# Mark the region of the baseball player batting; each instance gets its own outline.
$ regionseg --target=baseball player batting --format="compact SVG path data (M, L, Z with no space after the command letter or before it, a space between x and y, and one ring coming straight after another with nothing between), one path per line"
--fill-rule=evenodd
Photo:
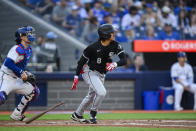
M173 87L175 88L175 103L174 107L176 111L177 109L178 111L183 110L183 109L180 104L181 103L182 95L183 91L186 90L191 92L194 93L194 110L196 110L196 84L193 83L193 70L190 64L186 63L186 56L185 52L179 52L177 55L178 62L174 63L171 68L171 74Z
M38 87L35 84L35 76L29 72L25 71L25 68L31 56L32 50L30 45L35 39L33 32L34 31L33 27L29 26L25 26L18 29L15 34L16 40L16 45L13 46L9 51L7 57L4 62L0 70L0 105L5 103L6 99L7 101L7 96L12 92L14 92L18 94L22 94L24 95L21 100L19 104L14 110L10 117L14 120L21 121L25 120L24 117L25 119L24 113L30 101L31 101L36 97L38 97L40 92Z
M114 27L110 24L103 24L98 28L99 40L86 48L83 53L83 54L78 62L77 70L76 71L76 75L74 76L74 80L72 88L72 90L76 89L78 82L78 77L80 73L81 73L84 80L89 86L89 90L87 95L83 100L75 112L72 114L71 119L75 121L77 121L81 123L89 123L96 124L97 122L96 117L97 111L106 94L106 90L104 86L104 83L105 75L107 71L111 71L118 66L122 66L126 64L126 58L123 50L119 43L115 40L115 31ZM87 120L83 118L83 116L84 110L91 104L92 104L92 106L90 110L90 121ZM112 59L114 55L118 55L120 59L118 62L112 62ZM88 64L85 66L83 65Z

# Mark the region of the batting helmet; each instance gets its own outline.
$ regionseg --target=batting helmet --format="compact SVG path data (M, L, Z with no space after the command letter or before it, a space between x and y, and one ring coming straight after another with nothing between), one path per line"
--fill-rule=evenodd
M104 39L109 39L111 37L111 33L116 31L112 25L110 24L105 24L101 25L98 29L98 32L99 38Z
M17 43L21 41L21 36L27 36L28 40L31 42L35 41L35 34L32 33L35 31L33 27L29 26L25 26L25 27L18 28L18 29L15 33L16 41Z
M186 53L184 52L178 52L177 54L177 58L182 57L186 57Z

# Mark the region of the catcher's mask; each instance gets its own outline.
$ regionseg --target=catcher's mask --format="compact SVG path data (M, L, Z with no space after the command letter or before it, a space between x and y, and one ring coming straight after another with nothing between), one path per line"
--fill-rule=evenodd
M15 33L16 41L17 43L21 41L21 36L27 36L27 37L30 42L34 42L35 40L35 34L34 33L35 29L33 27L29 26L24 26L26 27L22 27L18 29Z

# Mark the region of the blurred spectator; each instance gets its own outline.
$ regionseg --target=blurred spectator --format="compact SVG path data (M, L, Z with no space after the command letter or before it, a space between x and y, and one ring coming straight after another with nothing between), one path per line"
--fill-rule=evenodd
M103 19L105 12L102 8L102 6L103 6L101 2L97 1L94 5L94 9L93 7L92 10L93 15L97 17L99 22L103 21Z
M108 1L107 0L103 0L102 2L103 8L106 12L110 12L110 11L112 7L112 3L111 3Z
M112 18L112 22L113 24L118 26L119 28L121 26L120 21L121 23L121 17L122 17L120 12L117 6L114 6L111 10Z
M140 55L135 55L134 58L134 62L130 67L130 69L134 72L147 71L148 69L146 65L144 63L143 57Z
M26 2L26 6L30 8L30 9L34 9L42 2L44 1L42 0L27 0Z
M146 40L158 40L157 36L155 36L154 30L153 26L147 26L146 31L146 35L142 37L144 38L141 39Z
M195 36L196 38L196 11L193 11L192 16L191 14L191 18L190 27L189 27L185 29L185 33L188 34L193 37ZM196 39L195 37L194 39Z
M147 26L149 25L154 26L160 26L160 21L156 13L153 12L153 5L151 4L146 4L146 12L143 16L142 14L141 23L140 21L141 25L144 24Z
M157 13L159 9L157 1L153 1L152 6L153 4L153 10L157 15Z
M78 13L82 19L87 19L88 18L88 14L86 10L81 3L81 0L76 0L76 5L77 5L79 9Z
M53 1L54 0L43 0L35 9L36 12L43 16L46 20L50 20L53 8L55 5Z
M97 28L99 24L97 18L93 16L93 17L90 18L88 22L84 25L84 29L82 35L82 39L85 39L83 40L89 43L91 43L99 39L98 38Z
M171 8L171 4L169 0L164 0L164 4L161 6L165 6Z
M105 24L112 24L113 20L112 22L112 17L111 13L107 13L109 12L105 13L104 18L103 16L103 20L100 24L100 25Z
M132 63L132 61L129 55L128 54L124 54L126 55L127 63L127 64L122 67L119 67L114 70L116 72L133 72L132 68L131 70L130 67Z
M33 53L32 59L31 59L33 63L37 63L42 62L42 59L40 59L41 51L42 46L45 44L45 37L41 35L42 36L38 36L36 41L36 45L32 47Z
M129 26L126 27L123 33L117 32L116 36L116 40L120 42L126 42L131 43L134 39L135 41L135 35L134 28L133 27L129 25Z
M81 0L81 2L81 3L83 3L84 7L84 9L87 11L88 17L90 12L93 14L91 10L91 5L90 1L92 0ZM82 1L84 1L86 2L82 2Z
M136 1L135 0L134 5L138 10L138 14L141 16L144 14L143 3L142 1Z
M127 27L126 27L125 31L121 33L120 31L116 33L116 41L118 41L122 44L121 45L127 54L132 57L134 54L134 52L132 50L133 46L132 48L133 42L136 38L136 34L133 27L129 26Z
M81 18L79 14L78 13L79 8L75 5L73 6L72 7L72 11L64 20L62 24L63 27L72 35L76 36L77 31L79 30L81 26L80 27Z
M194 75L193 70L190 64L186 63L187 60L185 52L180 52L177 54L177 58L178 62L174 63L171 68L171 72L172 84L175 90L175 99L174 106L175 110L179 110L177 111L183 110L183 109L180 104L181 103L182 95L185 90L190 92L194 93L194 110L196 110L196 84L194 82Z
M186 2L188 1L182 0L178 1L180 2L175 2L173 3L174 9L174 13L176 16L179 15L179 14L181 10L185 10L187 12L191 12L192 8L189 6L187 6Z
M133 27L141 25L140 24L140 17L137 13L137 8L135 6L131 6L129 9L129 13L123 16L122 20L122 24L121 25L123 30L126 30L124 29L128 26L133 26Z
M53 66L54 65L51 64L47 65L47 66L45 70L45 72L50 73L54 72Z
M172 25L170 23L166 23L164 27L164 30L159 33L158 38L158 39L163 40L180 40L180 35L176 32L172 30Z
M178 25L182 31L183 30L186 28L189 28L190 24L190 21L187 15L187 12L185 10L181 10L178 17Z
M191 21L191 25L190 30L193 35L196 35L196 14L193 15L192 16ZM196 13L196 11L194 12Z
M118 12L121 18L127 13L129 12L127 9L127 5L125 1L126 0L118 0L118 7L117 5L118 9Z
M56 23L61 25L63 21L67 16L69 13L69 9L68 9L66 0L62 0L59 2L60 3L56 5L53 10L52 15L52 20Z
M46 57L47 61L45 62L50 63L54 63L55 65L53 67L54 70L59 70L58 71L60 70L60 58L58 53L58 49L57 45L55 41L57 37L57 35L53 32L48 32L46 35L46 40L45 44L44 44L42 49L43 49L42 51L46 53L47 55L48 53L47 59ZM56 69L55 68L56 66Z
M164 6L161 11L162 11L159 15L160 23L161 21L161 26L163 26L167 23L171 23L173 28L174 26L176 29L177 25L177 19L176 18L171 11L171 9L169 7L165 6Z
M127 4L125 0L118 0L118 7L125 10L127 6Z

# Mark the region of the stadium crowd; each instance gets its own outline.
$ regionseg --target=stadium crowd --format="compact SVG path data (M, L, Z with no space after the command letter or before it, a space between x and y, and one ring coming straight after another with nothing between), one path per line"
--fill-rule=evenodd
M44 19L54 22L63 27L67 31L72 34L83 39L88 42L92 42L92 38L93 38L97 35L95 30L97 26L106 23L114 24L113 25L120 30L117 35L117 39L121 42L126 42L130 39L143 39L147 40L162 39L178 40L179 39L196 39L196 0L131 0L18 0L21 1L35 13L42 15ZM131 29L133 33L126 33L130 31Z
M60 27L67 32L73 36L87 44L87 45L98 39L97 28L99 25L107 23L113 24L118 30L116 36L116 40L120 42L125 50L129 56L133 59L135 54L131 51L132 49L132 42L139 39L146 40L196 40L196 0L18 0L30 9L34 13L41 15L46 21L49 21Z

